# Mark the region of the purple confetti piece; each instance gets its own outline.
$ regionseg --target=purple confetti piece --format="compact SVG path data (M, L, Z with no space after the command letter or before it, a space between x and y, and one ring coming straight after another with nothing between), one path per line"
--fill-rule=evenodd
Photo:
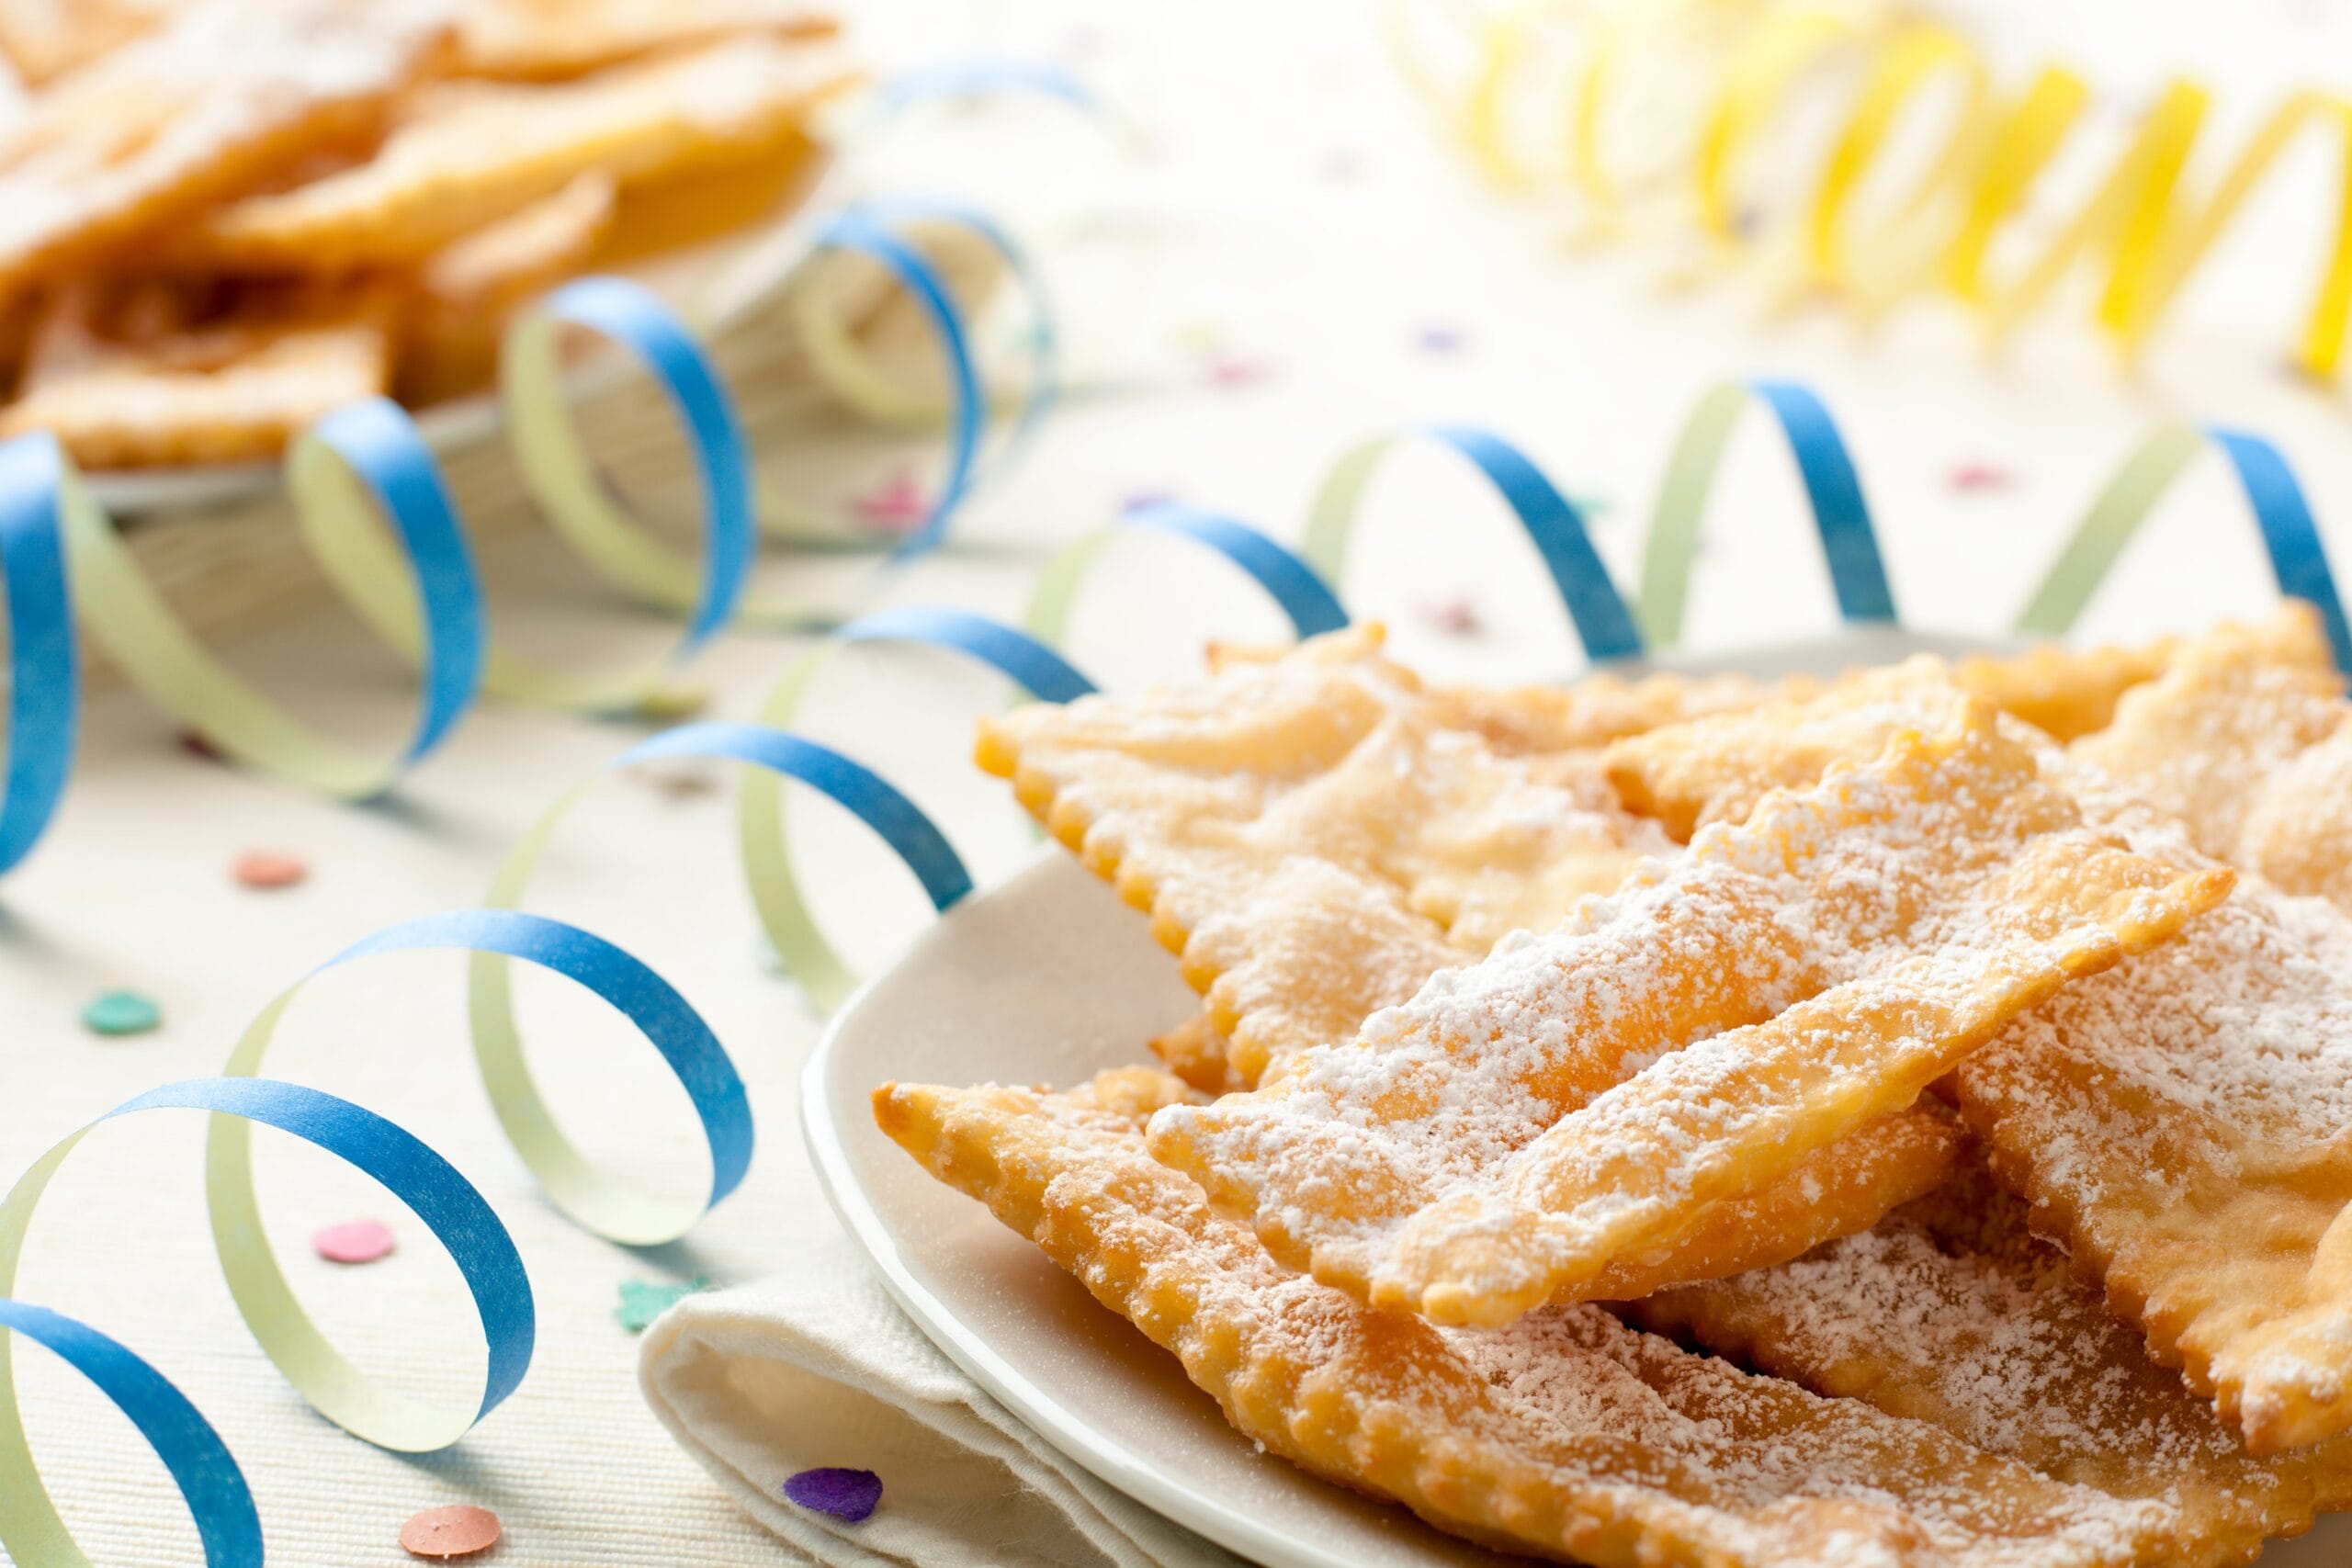
M1418 335L1417 344L1423 353L1434 355L1448 355L1458 354L1464 347L1464 335L1455 329L1443 326L1430 326L1423 329Z
M876 1512L884 1488L879 1475L867 1470L827 1467L805 1470L789 1477L781 1487L784 1497L794 1505L853 1523L861 1522Z

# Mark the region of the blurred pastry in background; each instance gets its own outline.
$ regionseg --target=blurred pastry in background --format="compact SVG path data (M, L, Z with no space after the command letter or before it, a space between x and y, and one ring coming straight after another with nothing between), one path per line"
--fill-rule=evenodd
M810 118L857 77L825 14L773 0L490 0L461 6L361 0L202 0L179 7L112 0L87 6L0 0L0 45L28 91L19 113L0 126L0 296L7 433L50 429L85 467L109 468L267 458L307 420L353 396L390 390L415 407L477 390L493 377L501 333L513 311L573 274L695 245L790 209L820 161Z

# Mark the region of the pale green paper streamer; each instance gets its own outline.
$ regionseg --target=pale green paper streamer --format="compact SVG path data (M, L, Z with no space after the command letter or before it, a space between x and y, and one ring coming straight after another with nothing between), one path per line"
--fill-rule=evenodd
M476 951L469 955L468 998L469 1030L481 1076L503 1130L556 1205L586 1229L629 1247L660 1245L685 1235L708 1209L701 1198L662 1201L602 1173L562 1133L541 1098L527 1063L513 1007L512 961L502 954ZM522 890L562 818L596 780L593 777L567 790L526 831L502 862L483 903L492 908L520 908Z
M398 1452L428 1452L446 1448L464 1436L479 1419L479 1399L462 1407L435 1408L368 1377L342 1355L318 1328L289 1286L265 1235L251 1166L252 1124L242 1118L214 1115L205 1152L207 1193L216 1246L231 1292L257 1342L301 1396L321 1415L367 1441ZM224 1075L252 1077L278 1019L300 989L299 985L279 995L250 1025L224 1069Z
M1686 601L1705 505L1718 460L1752 393L1744 384L1729 383L1710 390L1690 415L1671 454L1645 547L1641 581L1634 612L1644 635L1653 645L1668 648L1679 640Z
M905 430L930 431L945 427L951 410L938 399L910 390L891 377L856 340L846 319L845 305L806 285L793 290L788 302L796 336L820 379L851 409L875 423ZM865 261L882 273L881 264L854 252L837 253L844 265ZM1000 412L1023 400L1009 394L989 401ZM951 287L943 270L942 287Z
M401 773L406 759L374 757L320 734L289 716L253 685L205 650L141 572L107 514L88 496L70 463L63 467L61 503L75 604L93 635L133 682L184 726L201 733L222 752L254 769L340 798L365 799L382 793ZM401 644L392 628L406 626L405 653L415 661L419 609L406 570L376 523L358 481L331 447L307 434L297 438L286 459L288 488L309 495L341 489L345 502L314 518L302 507L303 536L338 592L368 624Z
M371 1380L344 1358L322 1334L294 1294L267 1240L246 1172L252 1126L241 1117L216 1113L208 1150L208 1191L216 1245L228 1285L258 1345L317 1412L368 1441L395 1451L420 1452L445 1448L469 1431L478 1418L480 1397L464 1408L435 1409ZM94 1127L84 1127L66 1137L27 1168L0 1204L0 1292L12 1284L34 1208L59 1168ZM41 1497L29 1453L19 1439L0 1444L0 1498ZM21 1432L8 1357L0 1354L0 1434ZM67 1536L61 1535L30 1560L45 1564L82 1564L87 1561ZM223 1150L235 1153L234 1180L223 1183ZM282 997L254 1027L264 1029L289 998ZM51 1510L51 1526L62 1529Z
M284 478L301 531L316 559L341 596L378 634L413 665L420 658L419 608L396 550L379 525L363 482L328 446L305 437L290 450ZM573 712L600 713L638 710L682 695L669 679L674 657L665 654L635 668L591 674L571 674L540 666L503 649L492 630L485 651L481 689L500 696ZM558 406L547 418L569 433L560 384L530 386L525 396L556 398ZM514 434L519 449L525 436L519 418Z
M0 1339L0 1512L6 1513L11 1548L32 1562L59 1568L91 1568L90 1562L58 1514L27 1441L13 1375L13 1343ZM28 1169L0 1204L0 1294L11 1291L33 1209L57 1168L91 1129L86 1126L69 1136Z
M763 770L745 769L739 783L738 813L739 851L748 886L765 932L786 973L797 982L819 1012L831 1012L854 990L859 978L819 930L793 872L786 823L785 781ZM767 698L755 719L759 723L786 728L817 674L837 645L828 643L791 667Z
M499 1124L550 1202L586 1230L628 1246L657 1245L682 1237L707 1210L706 1199L665 1201L647 1196L599 1169L563 1133L545 1103L529 1068L512 1014L508 961L502 954L471 952L470 1032L481 1078ZM252 1185L248 1125L220 1122L208 1146L208 1184L218 1230L258 1223L257 1202ZM233 1077L254 1077L278 1022L307 980L282 991L248 1027L220 1073ZM561 813L587 785L570 790L511 852L507 865L523 859L526 871ZM397 1429L426 1436L433 1430L419 1409L410 1405L398 1416ZM462 1424L436 1440L421 1440L413 1448L360 1432L383 1445L418 1452L441 1446L467 1429ZM373 1414L379 1408L372 1396L342 1391ZM513 908L493 891L491 906ZM358 1375L345 1368L334 1375L346 1381ZM494 991L495 1011L484 993Z
M2175 421L2161 427L2145 439L2100 493L2016 620L2016 630L2028 634L2059 637L2070 630L2147 513L2206 442L2203 433L2194 425Z
M1300 553L1329 581L1336 584L1343 578L1347 551L1370 478L1398 438L1385 435L1364 443L1345 453L1332 467L1312 502Z
M657 1246L687 1235L709 1208L706 1198L661 1201L613 1179L582 1156L555 1122L530 1072L513 1008L512 961L502 953L476 951L469 958L469 1021L479 1068L502 1127L554 1202L586 1229L626 1246ZM602 772L564 792L517 840L502 863L484 899L486 908L520 908L527 880L569 810L603 775ZM746 855L745 870L756 892L762 873ZM758 771L746 767L746 779Z
M582 558L610 581L647 602L682 615L693 613L701 596L700 573L693 560L649 534L613 499L580 439L564 395L560 350L563 322L545 311L531 310L509 329L501 355L501 391L517 464L549 522ZM737 607L735 619L805 626L822 618L811 605L781 599L755 599L748 593Z
M646 531L616 500L584 448L570 413L561 362L562 321L545 312L532 310L510 327L501 355L501 391L517 464L550 524L588 563L614 584L652 604L680 615L690 613L698 602L702 577L694 560ZM492 691L581 708L623 706L661 693L666 666L590 682L573 682L523 666L493 649L485 685ZM850 379L870 374L853 347L828 353L820 344L848 341L847 326L813 289L794 288L795 319L812 347L811 363L820 377L846 398ZM841 609L791 595L746 593L733 614L740 623L804 630L837 619ZM758 511L767 532L807 530L813 518L783 502L764 481L757 485Z
M849 321L851 299L821 288L825 264L874 266L888 290L906 292L879 259L854 249L820 248L784 287L796 337L820 380L850 410L879 425L922 432L944 428L954 416L954 404L907 389L855 338ZM807 545L872 548L875 540L825 512L796 503L765 479L755 476L763 530ZM910 249L932 263L938 286L959 312L967 306L954 289L954 268L924 247L923 236L975 235L994 263L1004 261L968 223L951 218L910 215L894 232ZM982 445L986 447L989 429L1002 425L1017 443L1022 423L1038 408L1048 389L1034 381L1018 389L992 392L981 386ZM1031 278L1007 260L1006 270L1022 282L1033 332L1044 333L1050 330ZM967 491L989 467L976 452L976 467ZM977 362L977 337L966 344Z
M786 781L766 770L745 769L740 783L738 803L739 853L764 931L786 973L801 985L815 1009L830 1013L854 991L860 978L820 931L802 890L790 849ZM816 677L843 644L828 641L791 666L766 699L754 722L788 729Z
M1117 529L1101 529L1074 542L1052 557L1035 577L1022 622L1027 630L1050 647L1060 649L1065 645L1069 617L1077 593L1104 547L1116 536Z

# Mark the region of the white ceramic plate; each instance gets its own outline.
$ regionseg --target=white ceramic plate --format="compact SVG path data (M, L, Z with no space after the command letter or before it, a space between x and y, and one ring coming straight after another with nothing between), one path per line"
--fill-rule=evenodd
M1238 1436L1170 1357L1091 1299L1082 1287L974 1202L929 1178L873 1126L869 1091L882 1081L1066 1083L1141 1058L1145 1041L1188 1018L1199 1003L1135 910L1057 848L1000 888L960 905L840 1011L807 1066L800 1097L805 1134L822 1185L902 1307L949 1358L1058 1449L1107 1483L1212 1540L1270 1568L1364 1568L1494 1561L1488 1553L1425 1527L1408 1514L1317 1481ZM1759 673L1838 669L1923 649L1952 653L1985 644L1883 636L1786 647L1737 661ZM2352 1560L2352 1515L2265 1554L2264 1568L2329 1568Z

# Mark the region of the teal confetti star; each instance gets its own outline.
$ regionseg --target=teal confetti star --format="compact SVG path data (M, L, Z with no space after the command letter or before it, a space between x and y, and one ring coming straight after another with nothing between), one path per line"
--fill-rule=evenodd
M618 1287L619 1303L615 1312L616 1320L630 1334L640 1333L662 1313L680 1300L710 1289L707 1278L698 1275L685 1282L653 1283L637 1280L623 1281Z

